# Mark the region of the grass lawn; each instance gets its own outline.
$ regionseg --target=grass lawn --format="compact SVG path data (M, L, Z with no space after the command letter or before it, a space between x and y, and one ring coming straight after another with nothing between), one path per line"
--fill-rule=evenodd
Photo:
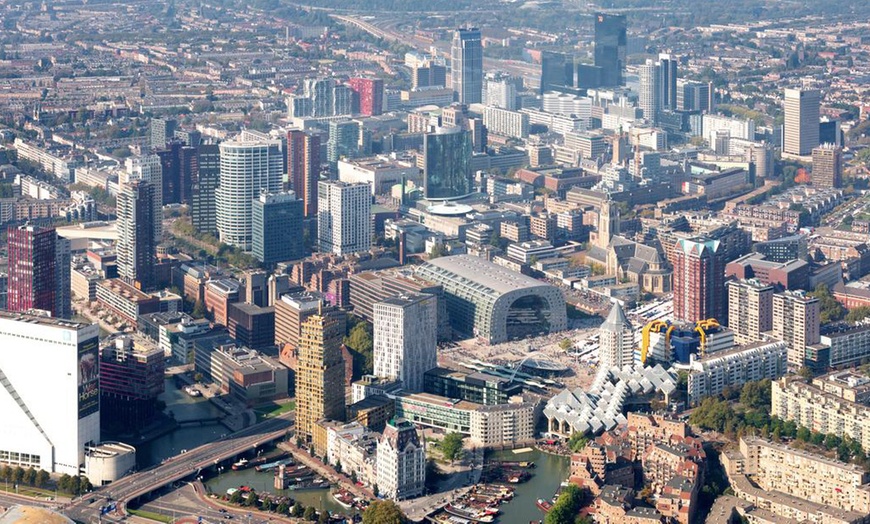
M281 403L273 402L256 407L254 410L257 415L258 422L265 419L275 417L282 414L296 409L296 404L294 400Z
M152 520L169 524L173 522L174 519L172 517L147 511L130 509L128 507L127 512L130 514L135 516Z

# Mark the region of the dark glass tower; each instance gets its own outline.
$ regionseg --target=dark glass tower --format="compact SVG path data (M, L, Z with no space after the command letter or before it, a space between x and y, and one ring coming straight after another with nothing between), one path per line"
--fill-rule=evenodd
M434 133L424 135L424 185L425 199L448 199L457 198L470 194L474 191L470 162L472 154L472 141L470 133L457 127L440 128Z
M595 15L594 56L594 65L601 68L601 81L604 86L625 85L624 74L627 42L626 29L626 17L622 15L615 15L599 13Z

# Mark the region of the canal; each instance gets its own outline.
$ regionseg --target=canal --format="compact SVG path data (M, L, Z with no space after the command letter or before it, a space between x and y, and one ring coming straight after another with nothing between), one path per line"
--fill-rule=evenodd
M215 423L202 426L197 425L178 427L173 431L144 444L137 446L137 461L140 469L156 464L167 458L178 455L184 449L192 449L216 439L229 431L222 425ZM166 413L172 413L178 421L202 419L211 419L222 416L221 410L216 407L203 397L191 397L175 385L174 379L168 377L165 381L165 391L159 397L166 405Z
M538 498L549 500L569 474L570 462L569 457L561 457L534 450L518 454L511 451L501 451L487 455L488 459L516 461L533 461L536 465L533 477L526 483L514 485L516 490L514 499L501 507L502 511L499 522L503 524L528 524L532 521L542 520L544 515L535 505ZM319 510L348 514L349 510L338 504L332 497L329 489L299 491L275 490L273 486L273 476L271 472L257 472L251 468L241 471L223 470L216 476L204 481L209 490L217 494L225 494L227 489L248 486L260 491L289 496L306 506L313 506ZM137 457L140 469L159 463L166 458L178 455L183 449L190 449L215 440L228 431L222 424L180 427L169 433L137 447ZM166 404L166 411L172 413L178 421L220 417L223 413L203 397L191 397L175 386L174 379L166 379L165 391L160 397Z
M544 520L544 513L537 508L536 502L539 498L550 500L561 484L568 477L570 468L570 458L549 454L536 450L523 453L515 453L511 451L502 451L487 455L487 459L511 461L534 461L537 467L532 470L534 474L530 480L524 483L513 485L516 489L514 498L509 502L501 507L501 513L499 519L499 524L528 524L532 521Z

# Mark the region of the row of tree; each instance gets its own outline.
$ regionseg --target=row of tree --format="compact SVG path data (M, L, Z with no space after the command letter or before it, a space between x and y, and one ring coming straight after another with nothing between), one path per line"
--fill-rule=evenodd
M0 480L16 484L22 484L30 486L34 486L40 488L44 488L49 484L50 476L47 471L41 469L37 471L32 467L25 469L19 466L13 467L5 465L0 466Z
M254 508L266 512L274 512L284 516L288 516L322 524L327 524L329 521L329 514L326 510L318 513L315 507L302 505L299 501L293 501L289 499L283 499L279 501L275 501L267 493L261 497L256 491L252 490L248 492L237 491L232 494L229 499L229 503L245 507Z
M578 513L583 506L586 500L586 494L583 489L573 484L569 484L561 493L552 507L545 517L544 524L572 524L584 522L584 519L578 519Z

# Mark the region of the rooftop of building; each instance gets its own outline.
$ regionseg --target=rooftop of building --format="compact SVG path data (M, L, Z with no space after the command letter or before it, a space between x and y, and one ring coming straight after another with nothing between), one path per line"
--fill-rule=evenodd
M139 302L158 299L119 279L115 278L116 279L108 279L98 282L96 286L105 288L132 301Z
M376 304L383 304L392 306L405 307L425 301L432 297L432 295L420 293L403 293L403 294L386 298Z
M255 304L244 302L235 302L230 305L230 307L235 308L250 316L260 315L265 314L274 313L274 306L262 307Z
M413 401L431 404L443 407L469 411L473 411L479 409L481 405L473 402L457 399L453 399L428 393L415 393L401 392L396 396L399 398L405 398Z
M385 395L369 395L363 399L348 406L348 410L360 411L392 405L394 401Z
M851 473L866 476L867 474L861 466L836 460L804 450L794 448L784 444L777 443L758 437L743 437L742 440L748 444L763 447L779 450L779 451L810 460Z
M58 327L78 330L92 325L92 324L63 319L55 318L49 316L27 313L0 311L0 319L4 319L33 324Z
M429 268L450 273L464 279L483 286L499 294L504 294L521 289L536 288L549 285L542 282L507 268L497 265L482 258L468 255L456 255L437 258L426 263L421 269Z

